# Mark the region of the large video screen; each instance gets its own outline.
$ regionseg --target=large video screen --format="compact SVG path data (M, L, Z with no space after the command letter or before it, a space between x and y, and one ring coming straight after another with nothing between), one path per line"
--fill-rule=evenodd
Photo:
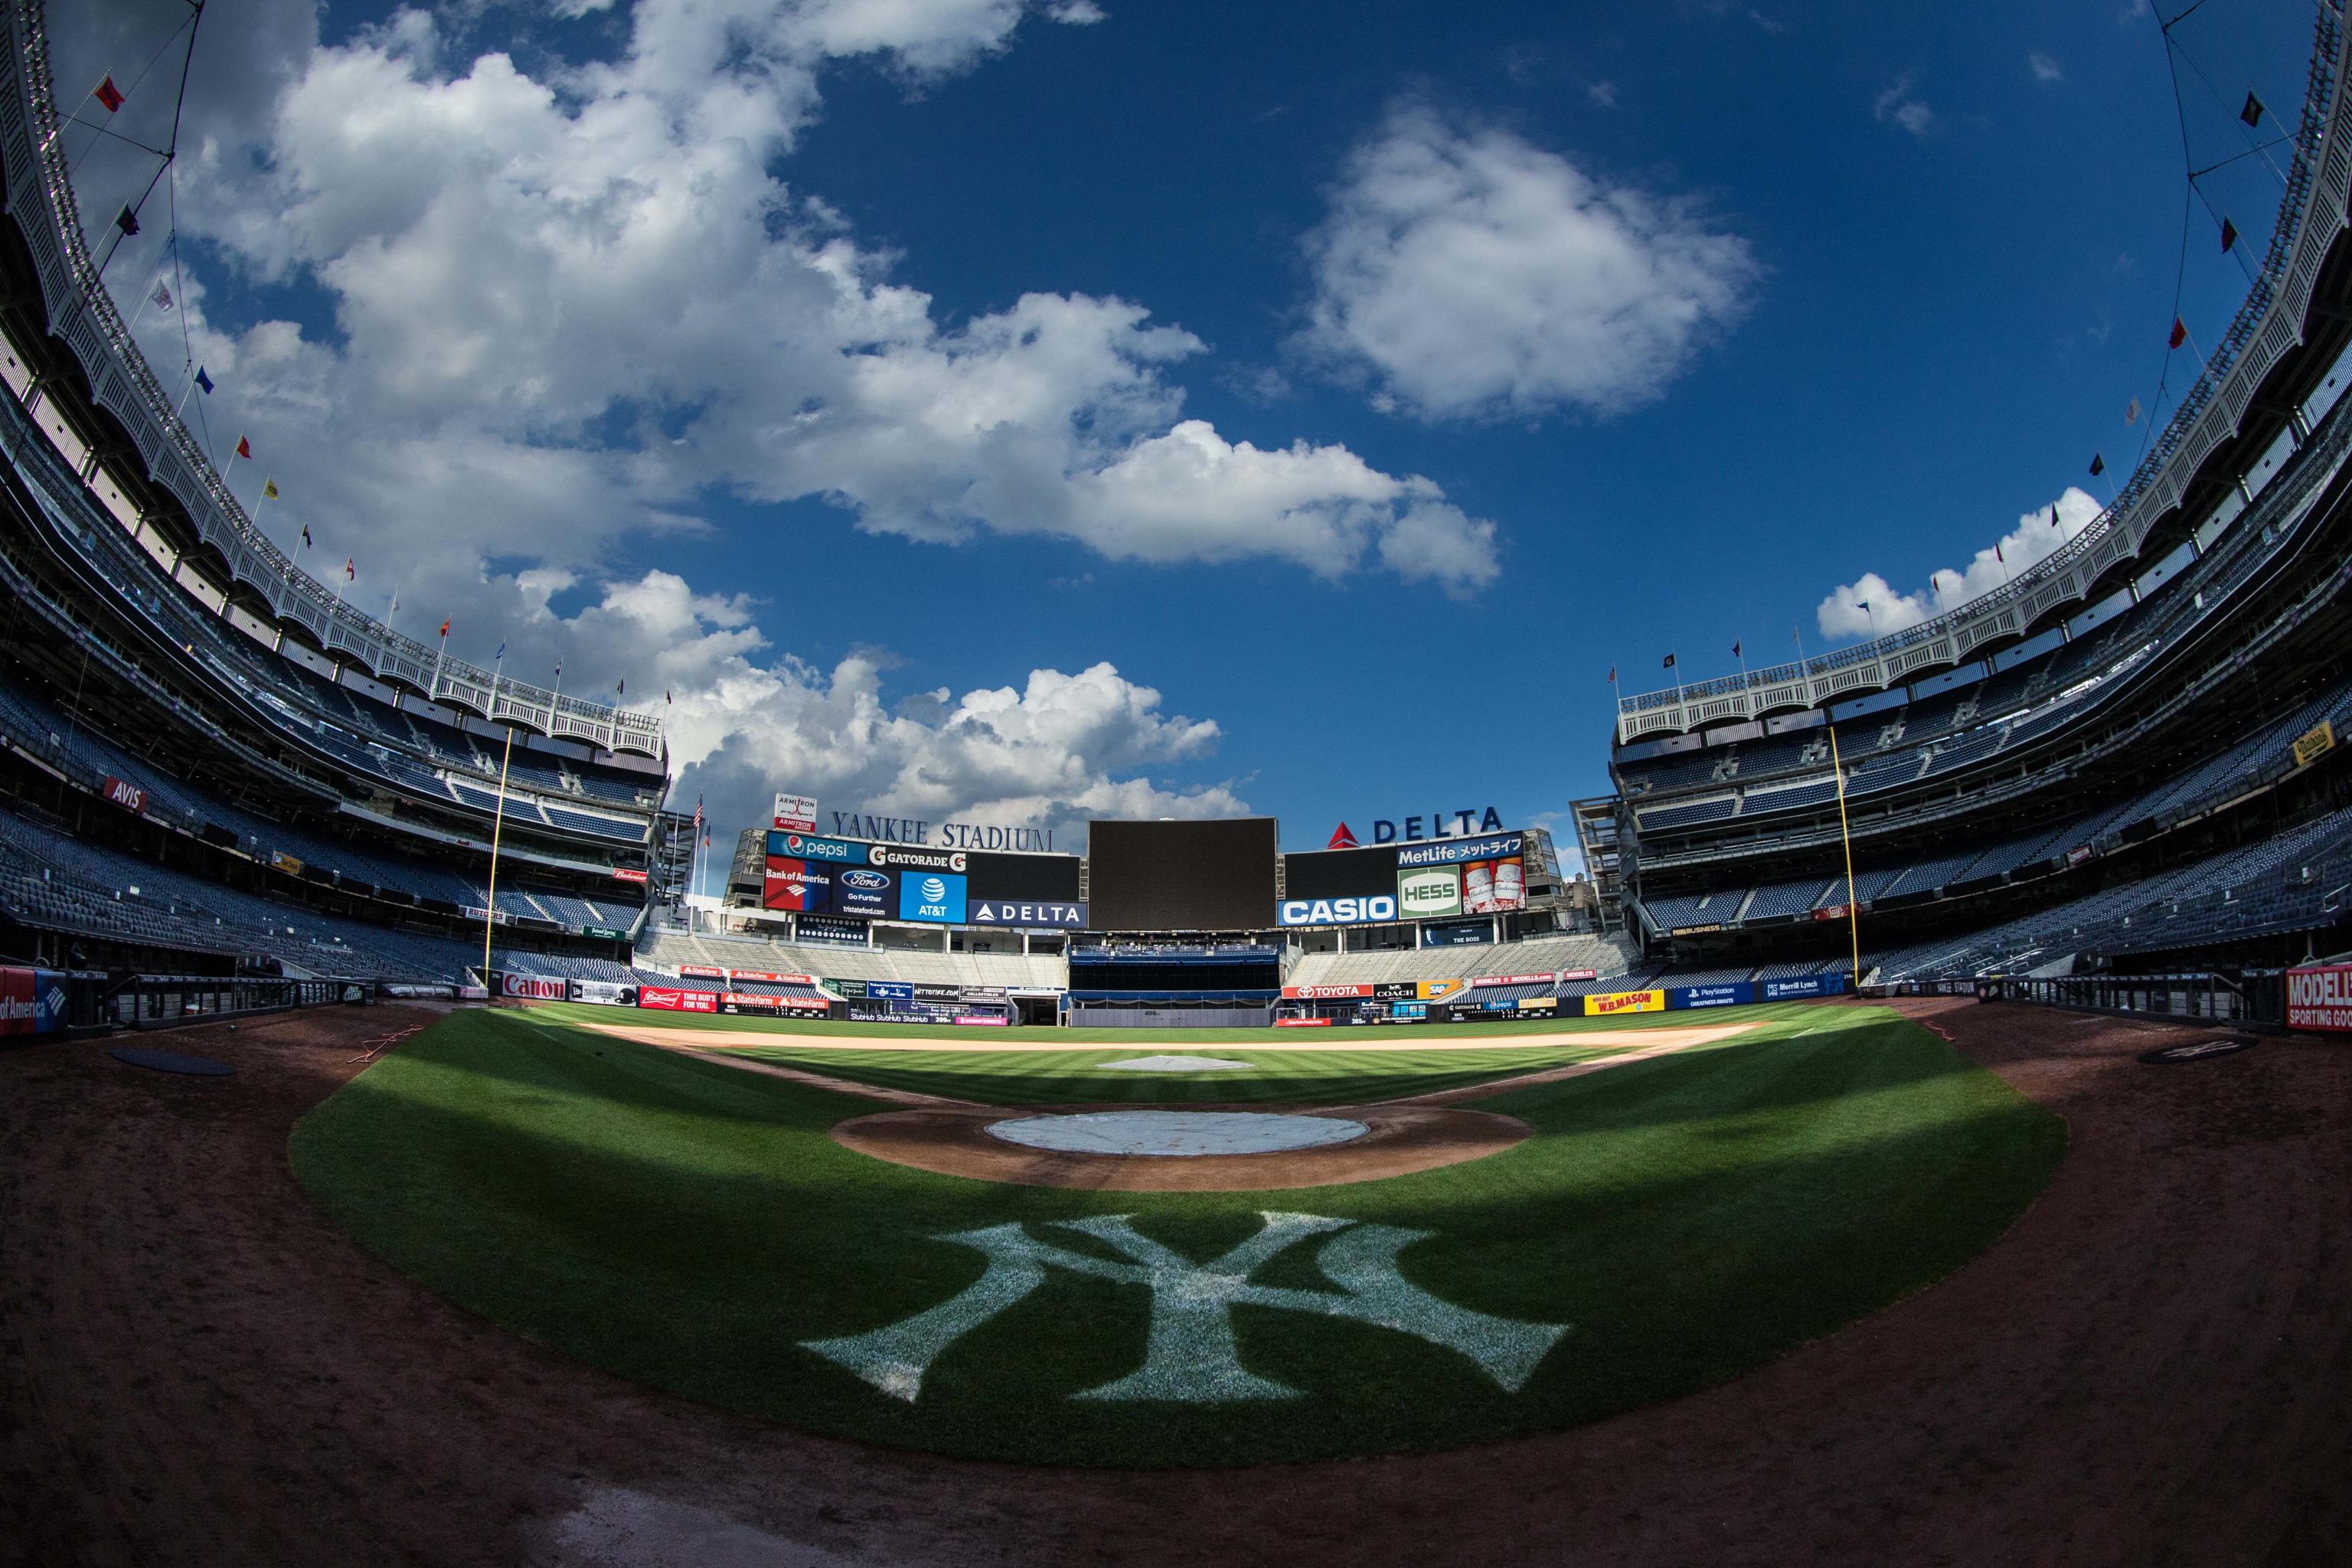
M1284 898L1311 900L1382 894L1395 892L1398 871L1397 851L1394 846L1379 846L1350 849L1291 853L1284 856Z
M1080 892L1080 858L1074 855L970 852L967 868L971 897L1000 900L1078 902Z
M1090 927L1101 931L1225 931L1264 929L1268 925L1276 904L1276 824L1271 817L1214 821L1098 821L1091 824L1087 866Z

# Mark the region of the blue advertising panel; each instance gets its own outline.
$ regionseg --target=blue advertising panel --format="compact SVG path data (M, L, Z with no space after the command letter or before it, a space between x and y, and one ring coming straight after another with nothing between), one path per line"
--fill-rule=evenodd
M1403 846L1397 850L1397 865L1400 871L1424 867L1467 863L1520 856L1524 848L1524 837L1515 832L1466 840Z
M1843 994L1846 985L1846 977L1841 973L1763 981L1759 988L1764 1001Z
M867 867L851 867L835 873L833 883L834 910L838 914L869 920L896 918L897 912L897 874Z
M767 836L767 855L773 857L839 863L857 863L866 858L864 847L845 841L791 832L771 831Z
M1364 896L1289 900L1278 904L1277 921L1283 927L1344 925L1394 921L1398 917L1398 901L1393 894L1381 893Z
M1755 1000L1755 986L1749 981L1726 984L1667 988L1667 1006L1674 1009L1718 1007L1746 1004Z
M951 924L965 924L967 910L967 878L961 874L933 871L906 871L899 876L898 918L903 920Z
M869 998L899 1001L913 1001L916 988L912 983L869 981L865 984L865 995Z
M1421 1002L1399 1002L1391 1005L1391 1016L1401 1019L1410 1019L1425 1020L1428 1016L1428 1004Z

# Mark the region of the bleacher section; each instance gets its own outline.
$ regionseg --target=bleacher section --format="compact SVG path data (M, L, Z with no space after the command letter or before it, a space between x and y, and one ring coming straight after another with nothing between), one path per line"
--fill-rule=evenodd
M922 984L965 986L1061 988L1066 984L1063 958L1058 954L953 952L857 948L827 944L790 944L755 937L690 933L667 928L648 927L635 950L640 966L669 976L682 965L771 973L799 973L849 980L900 980Z
M1638 962L1638 949L1622 937L1579 934L1538 937L1509 943L1340 953L1305 953L1297 961L1285 983L1297 985L1367 984L1595 969L1602 977L1625 975Z

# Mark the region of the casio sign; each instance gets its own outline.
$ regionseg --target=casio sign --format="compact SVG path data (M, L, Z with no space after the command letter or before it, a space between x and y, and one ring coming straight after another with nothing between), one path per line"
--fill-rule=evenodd
M1278 924L1286 927L1370 923L1397 920L1398 907L1395 896L1389 894L1324 899L1286 900L1278 908Z

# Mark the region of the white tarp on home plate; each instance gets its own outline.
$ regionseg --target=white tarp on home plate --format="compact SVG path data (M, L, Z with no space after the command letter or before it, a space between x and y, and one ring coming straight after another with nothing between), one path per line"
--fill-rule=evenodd
M1251 1064L1236 1060L1189 1055L1155 1055L1103 1064L1105 1070L1155 1072L1197 1072L1248 1068Z
M1253 1112L1150 1110L1025 1117L995 1123L985 1129L990 1135L1007 1142L1054 1152L1116 1155L1195 1156L1282 1152L1338 1144L1365 1135L1366 1124L1335 1117Z

